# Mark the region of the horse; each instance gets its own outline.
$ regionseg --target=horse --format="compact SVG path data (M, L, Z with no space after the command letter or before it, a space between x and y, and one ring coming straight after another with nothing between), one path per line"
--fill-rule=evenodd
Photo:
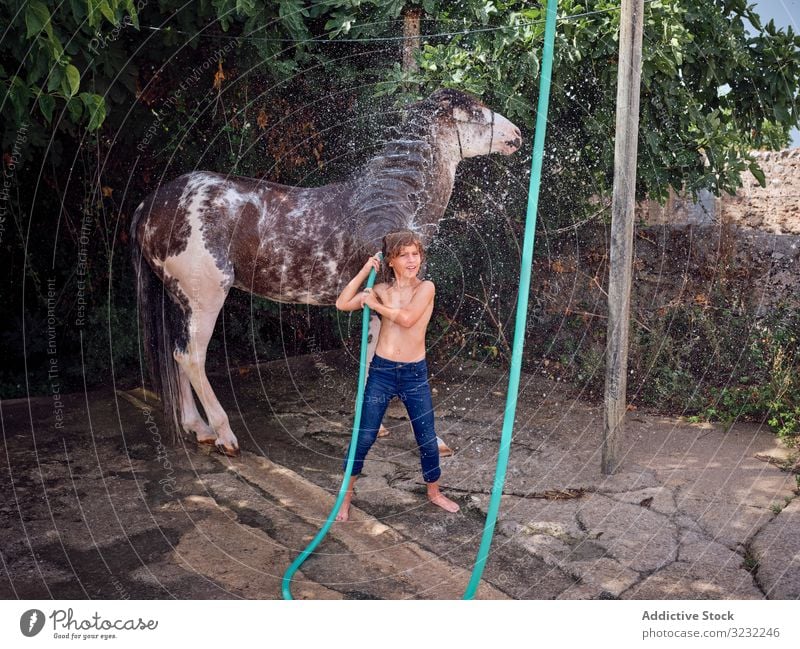
M465 92L441 88L425 99L406 106L406 122L373 158L344 181L313 188L293 187L247 177L233 177L206 171L193 171L159 187L142 201L133 214L130 230L139 317L152 386L160 396L171 441L178 443L181 429L201 444L214 444L221 453L236 456L240 445L205 373L206 352L219 313L232 287L279 302L332 306L341 289L357 273L367 256L380 249L381 238L392 230L407 229L417 232L425 243L435 232L449 202L458 164L463 159L495 153L510 155L521 146L521 133L513 123ZM207 421L199 414L192 389L205 410Z

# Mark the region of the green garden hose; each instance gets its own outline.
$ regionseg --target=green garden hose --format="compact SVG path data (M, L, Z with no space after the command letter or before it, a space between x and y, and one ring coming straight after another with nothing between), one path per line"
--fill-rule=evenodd
M531 172L521 266L520 279L510 371L503 426L491 496L482 538L472 575L463 599L473 599L487 561L504 485L515 416L527 319L527 312L533 255L536 221L551 80L555 35L557 0L548 0L547 5L544 43Z
M361 342L358 384L352 433L349 451L343 479L336 501L324 525L308 545L298 556L285 572L282 581L282 595L285 600L293 599L291 592L291 580L298 569L316 548L326 535L332 525L344 499L351 476L355 455L362 410L366 370L367 345L369 329L370 309L365 305L363 309ZM374 284L377 273L373 267L368 277L366 287L371 289Z

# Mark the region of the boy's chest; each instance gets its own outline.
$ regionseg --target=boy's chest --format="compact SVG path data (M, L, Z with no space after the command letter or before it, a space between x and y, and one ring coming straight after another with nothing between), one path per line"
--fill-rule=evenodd
M410 289L403 291L395 289L387 289L380 297L385 305L392 308L403 308L409 305L413 298L414 294L414 290Z

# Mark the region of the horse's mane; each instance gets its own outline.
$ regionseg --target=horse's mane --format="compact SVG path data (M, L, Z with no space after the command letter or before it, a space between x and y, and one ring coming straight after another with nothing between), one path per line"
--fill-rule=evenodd
M423 198L420 194L425 190L426 177L433 164L433 148L428 139L404 138L388 142L378 154L370 160L357 176L357 186L353 197L354 223L358 226L365 241L376 245L387 232L402 229L415 229L415 216Z
M482 104L472 96L453 89L436 90L429 98L407 105L404 124L400 128L398 137L387 142L379 153L375 156L353 177L356 187L352 200L353 222L359 230L364 241L374 246L378 244L384 235L394 230L405 229L420 232L420 225L416 220L419 210L432 197L422 196L426 186L426 178L432 173L436 173L435 148L431 143L433 122L438 119L451 117L453 108L461 108L473 116Z

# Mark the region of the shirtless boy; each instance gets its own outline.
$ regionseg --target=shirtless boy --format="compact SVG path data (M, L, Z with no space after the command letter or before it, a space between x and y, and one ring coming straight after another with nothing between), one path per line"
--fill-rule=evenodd
M372 269L380 270L380 261L372 256L343 290L335 303L338 309L345 311L361 309L365 304L383 318L375 354L371 364L364 395L361 421L352 475L337 521L348 520L354 485L363 468L364 459L375 440L389 401L398 395L408 412L420 452L423 478L426 483L428 500L449 512L458 512L459 505L442 494L438 482L440 475L439 456L426 361L425 334L433 309L435 290L433 282L420 280L417 276L424 257L424 250L418 237L409 230L388 234L383 241L383 259L394 276L390 282L377 284L370 290L358 291Z

